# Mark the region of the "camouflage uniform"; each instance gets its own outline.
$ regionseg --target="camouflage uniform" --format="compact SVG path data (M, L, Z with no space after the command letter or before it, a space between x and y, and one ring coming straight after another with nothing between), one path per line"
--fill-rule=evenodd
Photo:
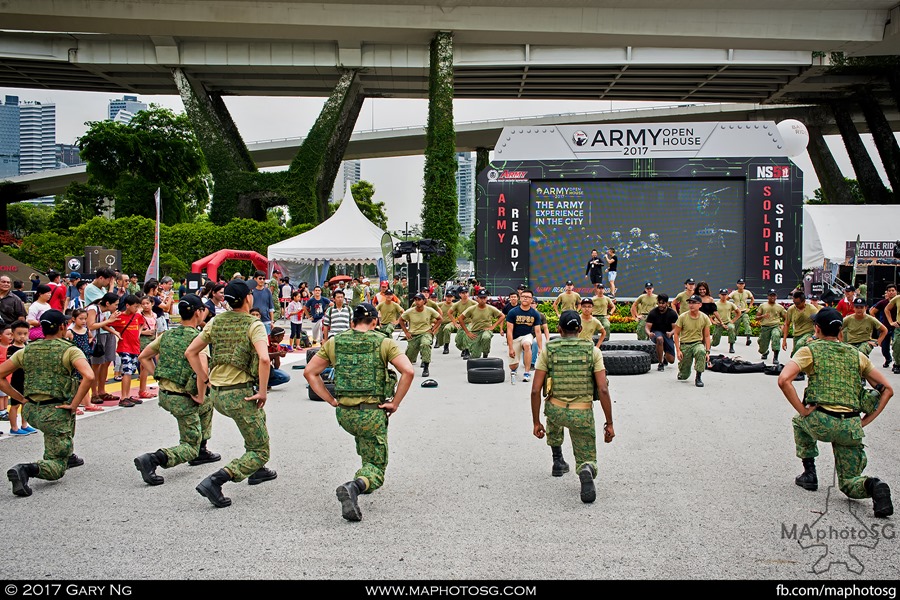
M210 440L213 405L212 397L207 397L202 405L196 403L190 396L197 394L196 376L185 356L186 349L199 334L194 327L178 327L163 334L159 341L159 363L153 376L160 382L159 406L176 418L179 430L179 446L160 449L166 455L167 461L162 467L169 468L197 458L202 441Z
M440 312L442 315L442 323L437 335L437 343L436 347L446 345L450 343L451 337L455 330L455 326L453 324L449 313L453 305L448 305L445 303L440 303Z
M245 372L248 377L246 382L229 386L211 386L210 397L217 412L234 420L244 440L245 454L227 464L225 468L232 476L234 482L242 481L263 467L269 460L269 436L266 425L265 411L253 402L249 402L243 399L254 394L253 386L258 377L258 355L247 334L256 318L246 313L235 311L230 311L214 317L203 333L204 339L209 339L211 352L210 371L221 365L231 365Z
M717 301L716 304L717 310L720 320L726 325L716 324L712 334L712 345L717 347L720 342L723 334L726 330L730 345L735 343L737 335L735 324L731 322L736 311L734 303Z
M352 286L352 294L350 302L350 305L353 309L365 300L366 291L366 287L361 284Z
M78 358L85 358L83 353L70 342L62 339L42 339L30 343L13 357L21 355L22 367L25 374L24 397L31 399L22 406L22 415L25 420L44 434L44 451L43 460L37 462L38 470L37 478L48 480L58 480L66 473L69 457L73 454L74 444L75 416L71 411L60 409L59 405L71 402L76 392L75 379L71 376L74 369L65 367L63 355L75 348Z
M749 337L752 332L749 311L749 303L752 293L745 289L743 292L736 290L731 293L729 297L742 312L741 316L736 325L735 336L743 332Z
M760 330L758 344L760 354L767 354L770 349L777 354L781 349L782 325L782 320L786 310L778 304L770 305L767 302L760 305L757 309L757 317L760 322Z
M867 463L863 442L864 432L859 415L841 419L817 410L805 417L797 415L792 418L797 457L802 459L818 457L817 440L832 443L839 489L850 498L866 498L870 496L864 485L867 478L862 473ZM809 383L804 394L804 404L836 409L844 408L856 412L860 410L861 376L871 371L871 363L866 359L862 364L859 352L851 346L837 341L815 340L808 344L814 369L809 374Z
M600 322L604 329L605 333L605 339L609 339L611 332L611 327L608 312L610 307L614 307L614 303L606 296L594 296L592 299L594 303L592 313L595 318Z
M657 295L644 293L637 298L637 306L636 310L638 314L637 327L637 340L647 340L648 338L645 327L647 316L651 310L657 307Z
M548 343L537 364L537 368L547 372L544 413L547 419L547 444L552 447L563 446L565 428L569 429L576 465L576 473L588 464L593 470L594 478L598 472L595 424L592 403L594 396L594 371L603 370L602 358L597 357L601 354L590 341L574 338L558 338ZM564 403L567 407L557 406L553 401ZM579 406L574 409L567 406Z
M792 324L793 342L793 346L790 356L793 357L798 350L807 345L814 332L814 326L811 318L819 310L811 305L806 304L802 312L795 305L790 307L787 312L786 321Z
M471 350L474 340L470 340L461 327L457 329L455 340L455 346L461 351ZM454 303L451 309L452 313L457 319L464 311L473 306L477 305L476 301L469 299L464 302L461 300Z
M317 355L334 366L335 395L339 403L335 414L340 427L355 437L357 455L361 457L362 465L356 472L354 479L363 479L367 485L362 493L370 493L383 485L388 459L388 416L377 406L393 395L393 380L387 376L387 362L383 359L400 354L399 346L392 340L375 331L365 332L353 329L329 340Z

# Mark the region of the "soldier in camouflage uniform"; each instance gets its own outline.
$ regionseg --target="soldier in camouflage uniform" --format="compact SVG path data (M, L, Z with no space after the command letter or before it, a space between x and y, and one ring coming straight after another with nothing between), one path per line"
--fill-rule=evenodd
M424 305L426 300L424 294L420 293L414 297L414 307L405 311L402 315L399 322L408 342L407 346L406 355L413 364L419 354L421 354L423 371L421 376L429 377L429 367L431 360L431 344L433 337L440 326L441 317L439 312Z
M218 508L230 506L232 501L222 494L222 485L229 481L240 482L249 477L249 484L254 485L275 479L276 472L265 467L269 459L269 437L264 409L270 370L270 358L268 352L268 337L262 323L248 313L254 301L250 289L243 280L234 280L225 288L225 298L232 310L217 316L208 323L201 333L190 345L185 354L197 377L198 400L203 401L206 387L211 390L210 395L216 411L234 420L244 440L245 453L205 479L195 489ZM209 372L199 356L207 346L212 347Z
M873 498L874 516L889 517L893 512L889 485L877 478L862 476L867 460L863 442L864 428L878 417L893 394L892 387L866 356L853 347L837 340L844 321L837 310L826 308L814 315L815 339L797 351L779 376L778 383L787 399L798 414L792 418L797 455L802 461L805 471L794 480L797 485L811 491L818 489L815 458L818 454L817 441L832 443L839 489L851 499ZM863 403L861 376L881 393L878 403ZM802 403L792 383L800 371L808 373L809 381ZM860 413L869 410L862 419Z
M471 353L471 340L462 329L458 319L469 308L477 305L477 302L469 298L469 293L467 289L463 288L459 289L460 300L454 303L450 311L451 320L453 325L457 330L455 338L455 345L461 352L461 358L468 359Z
M750 321L750 311L754 305L755 299L753 293L745 289L745 279L739 278L736 283L737 289L731 293L730 298L741 312L740 323L736 325L736 334L740 334L743 330L746 334L746 346L751 345L751 335L752 331Z
M468 308L459 316L458 321L462 331L469 341L469 351L477 358L481 356L487 359L490 349L494 329L505 320L503 313L496 308L487 304L487 291L483 289L478 292L476 305Z
M866 313L867 306L865 298L857 297L853 302L854 314L844 317L842 331L842 341L855 347L868 357L873 348L880 346L887 334L887 328L876 318ZM874 332L878 332L877 342L872 336Z
M378 303L377 308L379 315L380 325L379 330L388 337L392 337L393 333L401 315L403 313L403 309L390 289L385 289L383 293L383 300Z
M388 461L388 419L397 409L410 388L414 375L413 366L394 340L376 331L377 310L371 304L362 303L354 311L351 330L328 340L305 368L304 375L312 390L336 409L336 417L341 427L356 438L356 450L362 461L352 480L338 487L335 493L341 504L343 518L358 522L362 517L357 495L370 493L382 486ZM329 365L334 367L335 399L324 385L321 374ZM388 365L392 365L401 375L395 391L393 373L388 372Z
M351 289L352 294L350 302L351 308L354 308L366 300L366 287L360 282L359 278L353 278Z
M211 397L207 397L199 404L196 399L205 397L205 386L201 395L195 374L185 355L185 351L198 336L207 314L207 308L196 294L187 294L179 302L177 307L182 321L179 327L165 332L142 351L139 357L142 369L154 375L159 384L159 406L176 418L179 430L179 445L140 455L133 460L145 483L152 486L164 484L164 478L156 473L156 467L171 468L187 461L192 467L221 460L220 455L209 451L207 445L211 432L213 401ZM206 354L200 354L201 362L205 364L207 360ZM155 368L153 358L159 354L159 363Z
M737 336L735 323L741 315L741 311L737 308L735 304L728 299L728 290L723 288L719 290L720 300L716 302L716 311L721 322L716 324L712 336L712 345L717 347L720 342L723 334L727 329L729 344L729 353L735 353L734 345Z
M67 319L59 310L48 310L41 315L40 320L44 339L32 342L0 366L0 390L23 404L22 410L23 418L44 434L44 459L34 463L19 463L7 471L14 495L25 497L33 493L28 483L31 477L49 480L61 479L68 468L82 465L84 461L73 454L73 441L75 426L75 414L81 401L90 390L94 375L90 365L82 351L71 342L64 339ZM13 389L6 378L18 368L23 369L25 377L24 395ZM76 391L73 370L82 376Z
M611 402L601 351L589 341L577 338L583 321L576 311L563 311L559 323L560 338L550 341L538 357L531 393L531 409L533 421L533 434L540 440L547 434L547 443L551 448L553 458L552 475L558 477L570 470L562 455L565 428L569 429L581 487L580 496L583 503L593 503L596 497L594 481L598 471L595 426L592 401L598 396L605 416L604 441L610 443L614 436ZM547 420L546 430L540 420L540 407L543 390L545 398L544 414Z
M782 327L782 350L787 350L787 341L789 328L793 327L793 345L791 353L791 358L801 348L806 345L814 332L813 317L818 311L816 307L806 303L805 293L797 290L793 295L793 305L787 311L784 323ZM799 372L798 379L805 379L805 373Z
M653 292L653 284L650 282L645 282L645 293L639 296L634 302L631 307L631 314L633 318L637 319L637 340L643 340L648 339L645 326L648 314L657 307L657 296Z
M684 302L688 307L688 311L680 315L673 328L673 337L678 363L678 380L686 380L690 374L692 361L696 372L695 387L704 387L702 380L702 374L707 366L710 350L711 338L710 333L711 321L708 316L698 310L702 304L701 296L693 295Z
M611 328L609 316L615 312L616 308L615 301L605 295L605 289L603 283L597 283L595 290L595 294L592 299L593 305L593 316L600 322L604 329L605 335L604 339L607 340L611 339Z
M449 354L449 345L452 335L455 331L455 326L451 313L454 303L453 291L448 290L445 295L445 299L439 306L439 311L442 317L441 326L437 335L435 347L443 346L442 354Z
M778 365L783 320L787 310L777 302L777 293L775 289L769 289L767 303L762 303L757 309L757 315L760 325L760 331L758 341L761 359L766 361L770 347L773 352L773 365Z

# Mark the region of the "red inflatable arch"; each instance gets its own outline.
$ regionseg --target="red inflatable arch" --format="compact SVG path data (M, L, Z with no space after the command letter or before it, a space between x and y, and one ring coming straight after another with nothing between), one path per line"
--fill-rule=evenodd
M255 269L268 272L269 262L266 257L254 251L244 251L227 249L223 249L196 261L192 262L192 273L202 273L205 268L207 279L211 281L218 281L217 273L218 269L225 260L247 260L252 262Z

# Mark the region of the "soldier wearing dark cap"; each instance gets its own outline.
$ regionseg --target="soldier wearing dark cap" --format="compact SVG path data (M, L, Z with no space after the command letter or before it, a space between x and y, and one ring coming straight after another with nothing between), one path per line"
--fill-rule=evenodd
M583 318L575 311L563 311L559 321L560 338L550 341L538 357L531 393L531 409L533 421L533 433L539 440L547 436L547 443L551 448L553 459L552 476L561 476L570 469L563 458L562 449L565 428L569 429L581 487L580 496L583 503L592 503L596 497L594 481L598 471L595 426L592 400L599 399L606 421L604 425L604 442L610 443L614 437L611 402L602 354L590 341L578 338ZM542 390L545 399L544 412L547 422L546 430L539 417Z
M832 443L839 489L850 498L873 498L874 516L889 517L893 512L889 485L877 478L862 476L867 460L863 442L865 428L881 414L893 394L893 389L884 376L872 364L866 356L853 347L838 340L844 322L840 312L826 307L813 316L815 338L795 353L779 375L778 383L788 401L798 414L792 418L797 457L802 460L804 472L794 480L797 485L813 492L818 487L815 458L818 454L817 441ZM810 377L801 402L792 382L801 370ZM876 402L864 401L861 378L869 382L881 394Z
M164 478L156 473L156 467L171 468L187 461L192 466L215 462L221 459L220 455L207 450L207 443L211 436L213 401L211 397L205 397L205 383L203 394L199 393L199 387L195 372L185 356L187 349L199 335L199 329L205 321L207 314L207 307L197 295L189 294L180 299L178 306L181 323L178 328L168 330L148 345L139 356L141 367L153 375L159 383L159 406L173 415L177 421L179 433L179 445L140 455L133 460L145 483L152 486L164 484ZM207 355L202 353L199 358L205 368L207 364ZM154 358L159 355L158 365L154 366Z
M770 347L773 352L773 365L779 365L779 354L783 322L787 310L777 302L777 293L776 289L769 289L767 302L760 305L757 309L757 315L760 325L760 330L758 342L762 360L766 360Z
M703 300L698 296L694 294L687 299L688 311L679 316L673 328L673 334L678 362L678 380L686 380L690 373L692 360L696 372L695 383L696 387L704 387L702 380L702 373L707 365L711 342L710 330L711 324L710 318L699 310Z
M735 323L740 316L741 312L732 301L728 300L728 290L724 288L719 290L720 300L715 303L716 309L720 323L716 323L712 336L712 345L717 347L721 340L722 334L727 332L729 343L729 353L735 353L734 345L737 336L736 332Z
M647 316L651 311L657 307L657 295L653 293L653 283L648 281L644 287L645 292L636 298L631 307L631 314L633 318L637 319L637 340L648 340L645 324L647 320Z
M396 325L403 312L403 309L394 295L392 289L385 289L383 292L383 301L379 302L377 306L380 322L379 330L387 336L392 337Z
M268 351L268 338L263 322L248 313L253 305L253 295L244 280L234 279L224 289L225 298L232 310L218 315L209 322L189 346L185 354L197 377L197 399L204 402L207 386L216 411L235 421L244 441L245 453L205 479L195 489L218 508L231 506L231 499L223 495L221 486L230 481L239 482L249 478L249 484L254 485L275 479L277 475L275 471L264 467L270 458L269 439L264 408L266 403L271 361ZM208 345L211 349L209 372L200 355Z
M572 310L577 312L581 301L580 295L574 291L574 283L571 281L566 281L565 290L555 299L552 306L559 317L561 311Z
M382 486L388 461L388 419L397 409L410 388L414 375L412 363L401 351L396 341L375 331L378 313L372 304L362 303L354 309L353 320L350 331L328 340L310 361L304 371L304 376L315 393L336 409L337 420L341 427L355 438L357 452L363 461L353 479L337 488L336 495L341 504L343 518L358 522L362 517L357 495L370 493ZM320 376L329 365L334 368L335 398L326 388ZM400 376L398 383L388 365L397 369Z
M880 346L887 334L887 328L876 318L866 313L867 306L864 298L859 297L852 300L853 313L843 319L842 334L842 341L855 347L868 357L874 347ZM873 337L874 332L878 334L877 342Z
M423 371L422 376L429 377L429 365L431 361L431 345L433 337L440 326L441 318L440 313L430 308L425 306L426 298L421 292L414 296L414 306L402 313L399 322L406 338L408 340L406 354L411 363L415 363L417 356L421 353Z
M449 354L449 345L452 335L455 331L455 327L451 313L454 303L454 296L452 291L448 289L445 294L444 301L439 304L439 311L442 317L441 326L435 339L435 348L443 346L442 354Z
M89 363L81 350L71 342L64 339L67 319L61 311L49 310L41 314L40 321L44 338L31 343L0 365L0 390L23 405L23 418L44 434L44 459L34 463L20 463L8 470L7 475L15 495L24 497L32 494L28 478L55 480L62 478L68 468L83 465L83 460L73 454L73 440L75 428L75 414L84 396L89 392L94 375ZM20 393L11 386L7 378L16 369L22 369L25 377L24 393ZM74 375L75 371L82 377L76 390Z
M458 321L463 332L469 340L469 351L476 359L480 356L487 358L489 353L494 329L505 320L502 312L496 308L487 304L487 291L483 289L478 292L476 305L468 308L459 317Z
M736 335L740 335L741 331L746 331L746 345L748 346L752 343L750 338L752 333L749 314L755 302L755 298L752 292L745 290L745 280L741 278L736 281L737 289L731 293L730 298L741 312L740 322L736 326Z
M813 316L817 313L819 309L806 302L805 294L801 291L795 291L793 295L793 305L787 310L784 323L782 327L782 339L781 343L783 351L787 349L788 330L792 327L793 339L793 345L791 353L791 358L801 348L805 346L814 332ZM802 380L806 376L801 372L799 376Z
M680 315L688 311L689 306L688 304L688 300L694 293L695 286L696 284L694 278L687 278L684 283L684 291L678 294L672 302L672 307Z

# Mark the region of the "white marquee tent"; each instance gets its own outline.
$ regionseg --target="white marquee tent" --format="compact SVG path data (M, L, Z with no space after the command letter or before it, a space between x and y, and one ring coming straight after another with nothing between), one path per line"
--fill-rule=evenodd
M370 221L362 214L352 197L348 183L343 200L333 215L311 230L268 247L268 260L276 262L291 275L308 272L309 266L326 269L328 264L364 264L377 263L383 258L382 241L385 232Z
M862 241L891 241L900 238L900 206L886 205L805 205L803 209L802 252L802 269L822 268L825 258L834 263L844 263L846 255L846 241L856 241L858 235Z

